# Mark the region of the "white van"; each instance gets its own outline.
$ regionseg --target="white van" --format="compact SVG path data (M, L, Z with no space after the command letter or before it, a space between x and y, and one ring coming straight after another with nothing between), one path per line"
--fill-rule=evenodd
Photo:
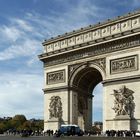
M82 130L80 129L78 125L72 124L65 124L61 125L61 126L59 130L59 135L68 135L66 136L75 135L82 136L84 134Z

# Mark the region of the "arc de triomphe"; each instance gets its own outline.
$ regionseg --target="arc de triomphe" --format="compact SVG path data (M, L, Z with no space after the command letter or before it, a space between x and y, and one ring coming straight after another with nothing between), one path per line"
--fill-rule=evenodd
M43 91L44 91L44 130L50 129L55 130L59 128L61 124L77 124L84 130L90 129L92 122L92 92L94 88L98 83L102 82L103 86L103 131L112 129L117 130L140 130L140 11L132 13L110 20L73 31L48 40L43 42L44 52L38 58L44 63L44 77L45 83Z

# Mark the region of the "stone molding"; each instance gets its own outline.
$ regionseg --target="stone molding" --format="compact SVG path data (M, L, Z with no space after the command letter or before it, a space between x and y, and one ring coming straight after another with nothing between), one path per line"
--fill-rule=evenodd
M47 53L52 52L63 49L78 45L92 41L94 41L108 37L118 35L116 34L121 34L126 32L130 32L131 35L133 33L130 31L140 28L140 12L137 12L133 14L128 14L128 16L122 16L122 18L118 18L117 20L113 21L111 21L111 20L104 24L99 24L94 26L90 26L87 28L83 28L79 31L81 32L75 32L75 31L71 33L60 36L58 38L54 38L44 42L43 44L44 48L44 52Z
M86 48L84 48L80 50L78 50L71 52L63 54L60 54L59 58L57 55L52 57L46 57L45 53L44 55L39 55L40 61L41 59L44 63L44 67L68 62L78 60L87 58L100 55L109 53L126 49L131 48L132 48L136 47L140 45L140 35L138 35L136 36L123 39L117 40L110 42L99 45L93 46Z
M61 86L57 87L45 88L43 89L44 93L44 94L53 93L55 92L53 91L58 92L56 91L61 91L68 90L70 88L67 86Z
M110 74L114 74L127 72L132 71L138 70L138 55L132 55L134 56L130 56L114 59L110 60Z
M61 86L57 87L47 88L43 89L44 93L45 94L54 93L58 91L68 91L72 90L76 91L80 91L80 93L82 93L86 94L87 92L88 91L84 91L77 87L78 86L73 85L71 86Z
M109 79L102 81L102 84L105 86L113 84L116 84L118 81L119 83L123 81L123 83L128 82L135 82L140 81L140 75L136 75L134 76L130 76L117 78Z

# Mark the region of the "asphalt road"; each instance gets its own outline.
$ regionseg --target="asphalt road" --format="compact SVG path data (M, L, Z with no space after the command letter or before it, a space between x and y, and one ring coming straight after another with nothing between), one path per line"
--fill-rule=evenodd
M125 137L105 137L89 136L82 136L78 137L78 136L62 137L56 138L58 137L54 137L44 136L46 137L42 136L34 136L28 137L12 136L0 136L0 140L140 140L140 137L134 137L136 138L128 137L123 138Z

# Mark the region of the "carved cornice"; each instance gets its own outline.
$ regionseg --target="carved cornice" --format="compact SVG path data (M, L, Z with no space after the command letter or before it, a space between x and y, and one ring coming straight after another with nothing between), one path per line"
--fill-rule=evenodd
M140 75L136 75L134 76L130 76L117 78L109 79L102 81L102 83L104 86L111 85L118 83L122 82L120 83L122 83L123 80L123 83L127 82L125 83L130 82L137 82L138 81L139 83L140 79Z
M109 53L122 50L125 49L133 48L139 46L140 44L140 35L136 35L138 36L129 37L124 39L117 40L110 42L99 45L88 47L90 48L85 48L80 50L74 51L67 53L59 55L59 57L57 56L50 57L46 57L46 55L42 56L39 56L43 59L41 59L44 63L44 67L54 65L68 62L82 59L89 58L91 57L100 55Z
M44 49L44 53L47 53L47 55L51 55L59 52L60 53L64 51L67 51L72 48L70 47L78 46L76 47L81 47L81 45L88 43L96 44L96 42L107 40L111 39L116 37L117 38L121 36L124 36L129 34L133 34L133 32L138 32L136 31L140 29L140 11L132 13L130 13L127 15L116 18L118 19L113 20L109 20L106 22L95 25L91 25L88 27L82 28L79 30L68 33L67 33L64 35L62 35L44 42L43 43ZM72 49L74 49L73 47Z
M74 86L61 86L49 88L45 88L43 89L44 93L45 94L54 93L58 91L71 91L69 90L78 91L81 93L87 94L87 91L84 91L82 88L82 91L79 87L72 85Z
M68 90L70 88L67 86L59 86L59 87L45 88L43 89L44 93L45 94L52 93L58 92L56 91L61 91ZM56 92L54 92L54 91L55 91Z

